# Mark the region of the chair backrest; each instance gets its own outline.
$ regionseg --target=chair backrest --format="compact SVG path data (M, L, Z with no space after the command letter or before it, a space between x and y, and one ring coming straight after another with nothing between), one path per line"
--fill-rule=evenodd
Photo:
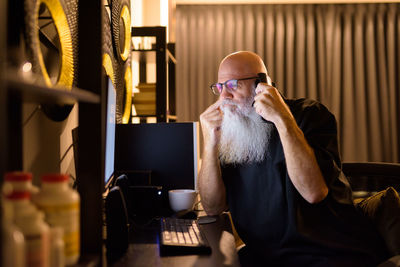
M398 163L365 162L342 162L342 170L348 179L353 191L354 198L367 197L377 192L383 190L390 186L396 189L397 192L400 192L400 164Z

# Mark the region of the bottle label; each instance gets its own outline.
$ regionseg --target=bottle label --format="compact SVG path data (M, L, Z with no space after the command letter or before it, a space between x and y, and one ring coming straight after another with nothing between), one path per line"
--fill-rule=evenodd
M49 255L48 254L49 249L48 244L48 237L46 233L30 235L25 235L26 253L26 266L39 267L46 267L48 266L48 262L47 260Z
M63 228L64 232L63 238L65 246L64 253L68 261L68 257L74 257L79 256L80 248L80 225L79 227L80 219L79 208L80 202L75 202L75 203L52 205L48 205L38 204L39 208L44 211L47 223L52 227L59 226Z

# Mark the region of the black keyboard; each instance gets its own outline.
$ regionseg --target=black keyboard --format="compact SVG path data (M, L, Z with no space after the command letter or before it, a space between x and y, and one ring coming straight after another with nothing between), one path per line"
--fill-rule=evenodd
M176 255L199 254L211 254L211 248L207 240L198 225L197 220L191 219L182 219L169 217L165 217L160 220L161 227L160 240L161 238L160 247L160 253L162 256L167 255Z

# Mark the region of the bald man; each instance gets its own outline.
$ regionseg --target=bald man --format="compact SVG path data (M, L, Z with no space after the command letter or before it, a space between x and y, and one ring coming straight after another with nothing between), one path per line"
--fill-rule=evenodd
M241 51L229 55L222 60L218 73L218 82L211 86L212 91L220 98L200 115L200 119L204 142L201 167L198 182L203 207L208 215L217 215L229 208L237 232L246 245L240 252L242 265L247 266L374 266L384 258L383 243L369 223L358 213L353 205L350 186L342 173L338 148L336 122L334 116L321 104L315 101L303 99L292 100L284 98L272 83L262 59L256 53ZM258 73L265 73L266 81L260 82Z

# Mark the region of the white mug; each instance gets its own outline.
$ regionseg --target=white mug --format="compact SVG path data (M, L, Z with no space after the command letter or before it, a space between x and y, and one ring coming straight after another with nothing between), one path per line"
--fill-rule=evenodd
M173 189L175 190L170 190L168 191L170 207L175 212L177 212L185 210L192 210L196 200L197 194L198 193L194 190L190 189Z

